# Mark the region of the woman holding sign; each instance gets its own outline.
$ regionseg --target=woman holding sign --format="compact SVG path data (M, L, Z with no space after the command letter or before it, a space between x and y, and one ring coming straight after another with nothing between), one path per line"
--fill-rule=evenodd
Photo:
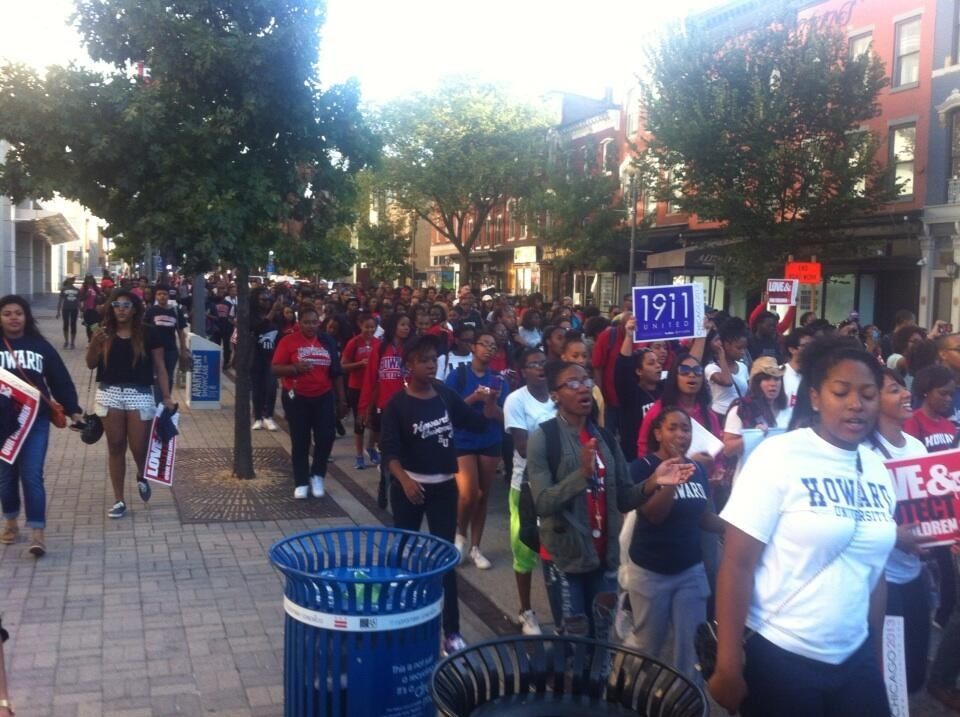
M744 449L743 430L758 428L765 433L771 428L787 428L793 411L788 407L783 387L784 368L780 367L775 358L768 356L761 356L754 361L750 373L750 381L747 394L733 403L726 417L724 432L724 454L728 456L740 456Z
M95 411L102 419L107 443L109 476L115 500L107 515L114 520L125 516L127 508L124 498L124 485L126 469L126 453L129 447L137 467L137 487L140 498L145 502L151 497L151 486L143 477L151 425L156 409L154 398L154 375L159 386L163 404L172 411L176 408L170 396L170 385L164 357L164 346L152 327L144 323L144 309L141 300L128 289L114 290L105 314L103 326L96 331L88 346L85 359L88 368L95 369L98 386L95 396Z
M903 617L907 689L911 694L922 686L925 678L930 637L930 619L929 592L922 574L922 563L917 554L916 539L907 527L899 525L897 545L891 553L885 569L885 578L887 585L887 600L886 615ZM927 455L927 450L917 438L903 432L903 425L911 417L911 395L899 373L889 368L883 368L884 381L880 396L880 411L875 432L871 440L874 451L886 461Z
M845 338L826 338L814 342L803 354L803 380L792 423L805 426L763 441L748 458L721 516L727 523L724 554L718 580L716 669L709 681L709 692L731 714L739 709L742 716L825 717L829 715L889 715L889 705L878 658L886 597L883 571L896 538L894 487L881 458L860 444L870 440L878 416L883 375L875 359Z
M32 530L29 554L41 558L45 553L44 533L46 513L46 498L43 469L48 445L51 416L49 397L56 399L76 423L83 419L73 382L61 358L53 347L39 332L28 303L21 296L9 295L0 299L0 328L3 340L0 346L0 366L21 380L30 384L48 399L40 401L37 415L13 463L0 461L0 500L4 521L0 537L0 544L9 545L16 541L18 533L18 519L21 507L20 488L22 484L27 527ZM11 414L15 408L9 399L3 400Z

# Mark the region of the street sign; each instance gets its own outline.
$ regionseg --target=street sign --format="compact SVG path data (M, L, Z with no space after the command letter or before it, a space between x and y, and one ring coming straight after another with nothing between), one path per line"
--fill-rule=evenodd
M155 274L158 275L162 273L164 269L163 260L162 255L153 255L153 265Z
M635 342L647 342L661 340L671 340L702 337L706 336L703 288L700 284L633 287L634 314L636 318Z
M768 303L774 305L785 305L789 306L796 305L799 283L797 279L767 279L767 287Z
M818 262L790 262L786 264L784 276L787 279L794 279L798 281L802 284L818 284L822 282L822 265Z
M266 272L268 276L276 273L275 264L274 260L272 258L268 260L266 267Z
M191 368L188 374L187 400L188 406L192 409L219 409L221 388L220 382L221 362L221 347L213 342L192 333L189 336L189 345L191 357Z

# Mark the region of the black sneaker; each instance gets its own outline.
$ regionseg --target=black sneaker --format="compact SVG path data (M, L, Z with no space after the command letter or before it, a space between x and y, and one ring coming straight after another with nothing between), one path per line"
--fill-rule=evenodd
M152 489L148 481L139 477L137 480L137 484L139 495L143 502L147 502L150 500L152 493Z
M108 512L108 517L112 519L118 519L124 517L126 513L127 509L126 504L122 501L117 501Z

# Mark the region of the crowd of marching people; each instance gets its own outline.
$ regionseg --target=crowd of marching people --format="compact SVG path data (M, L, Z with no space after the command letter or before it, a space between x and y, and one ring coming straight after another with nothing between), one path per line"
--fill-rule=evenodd
M355 469L378 468L380 505L390 508L396 527L428 531L455 544L466 566L492 568L484 549L486 519L498 474L508 482L509 544L516 582L518 628L529 635L543 630L530 598L539 563L556 632L621 642L667 660L694 681L704 680L719 705L745 715L831 715L888 713L879 653L884 615L903 616L909 692L925 687L943 705L960 712L960 613L957 608L956 545L921 549L912 530L895 522L896 491L883 461L954 449L960 439L960 336L942 321L925 331L910 312L900 312L890 333L860 323L855 312L836 326L814 315L776 314L762 301L746 320L707 307L704 337L636 344L630 298L606 312L561 301L428 289L256 283L250 294L252 429L274 431L277 393L290 434L294 499L324 498L330 452L350 415ZM151 497L142 473L148 426L158 405L171 409L177 363L186 361L184 335L193 293L187 281L153 285L86 278L79 290L68 280L59 299L65 351L73 348L79 318L87 331L86 365L97 374L96 412L104 425L115 501L109 517L123 518L126 450L135 458L140 498ZM3 368L19 371L79 424L83 419L75 388L55 348L38 333L27 302L10 296L0 299ZM1 544L17 540L21 488L35 556L45 553L43 467L50 427L40 420L16 464L0 463ZM237 341L237 287L214 280L204 310L207 333L222 346L227 369ZM445 577L444 650L462 650L455 572ZM935 660L928 664L933 629L941 633Z

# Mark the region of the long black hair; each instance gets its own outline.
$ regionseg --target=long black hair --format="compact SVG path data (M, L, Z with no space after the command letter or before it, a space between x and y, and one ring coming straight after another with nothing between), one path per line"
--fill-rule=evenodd
M699 367L700 363L694 356L687 355L680 360L676 361L669 371L660 400L661 406L681 405L681 392L678 387L678 374L679 366L688 360L694 361ZM712 395L707 383L705 376L701 376L702 385L695 397L695 402L700 408L702 417L706 420L712 405Z
M0 311L4 307L11 304L15 304L21 307L24 313L24 336L42 337L38 328L29 304L23 297L15 294L10 294L0 298Z
M794 409L788 430L815 426L820 416L814 411L810 397L811 389L819 391L831 370L843 361L853 361L862 363L869 369L874 377L879 391L883 385L883 370L877 360L862 347L857 340L844 336L832 334L818 337L803 349L800 358L802 380L799 386Z
M409 320L410 317L405 313L397 311L389 315L383 322L383 347L391 346L395 342L397 327L401 319L405 318Z

